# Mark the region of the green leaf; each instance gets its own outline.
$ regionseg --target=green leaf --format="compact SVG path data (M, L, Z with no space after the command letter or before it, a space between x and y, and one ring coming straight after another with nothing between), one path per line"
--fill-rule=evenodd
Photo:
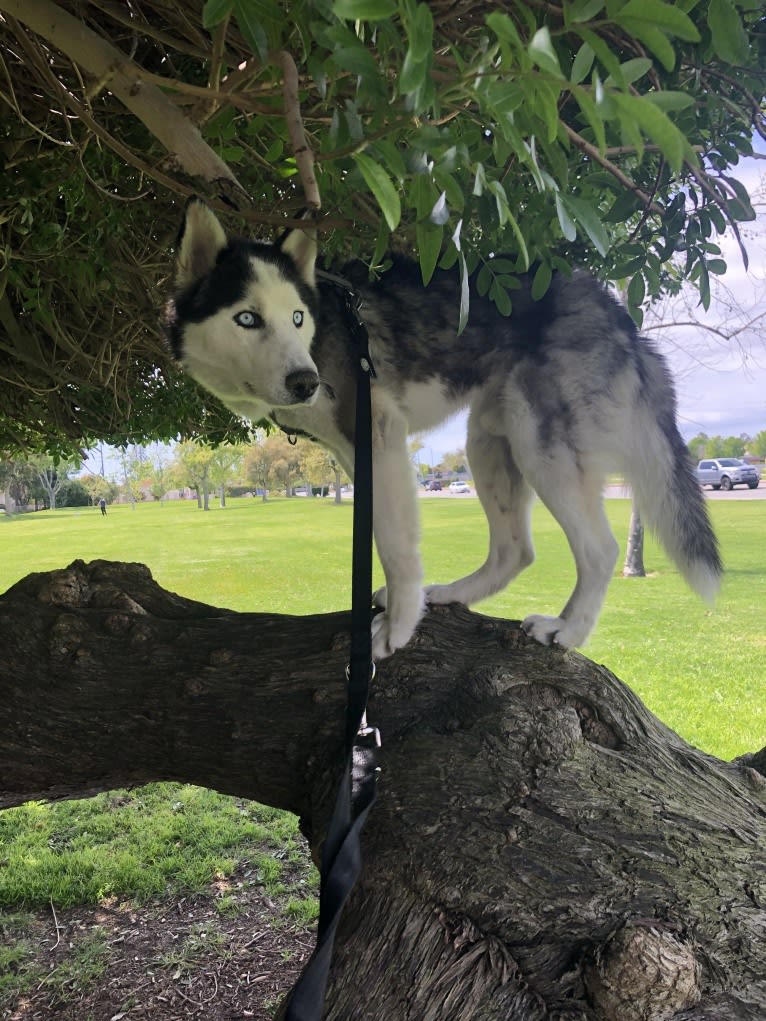
M621 79L623 81L616 83L622 85L628 85L638 80L652 68L653 62L648 58L633 58L620 65ZM615 82L610 74L604 85L613 85Z
M409 51L414 61L423 61L433 53L433 17L430 10L426 4L420 2L415 9L415 14L408 27Z
M536 301L543 297L549 288L552 278L552 267L547 263L541 263L536 271L532 282L531 291L532 298Z
M743 64L747 62L749 49L747 35L743 26L740 14L731 0L710 0L710 5L708 11L708 25L710 30L713 49L717 55L727 62L733 64Z
M699 264L699 277L697 286L699 290L701 303L706 311L709 309L711 300L710 282L707 267L701 260Z
M561 201L573 218L583 229L598 252L602 257L606 255L610 245L608 236L596 210L588 203L582 199L574 196L562 194Z
M235 0L234 7L234 13L239 27L246 41L254 53L262 60L266 60L269 49L269 42L261 20L253 6L248 0Z
M682 110L694 105L695 101L694 98L686 93L670 90L663 90L661 91L645 93L644 98L665 112L673 112Z
M401 219L401 202L396 188L385 170L373 158L361 153L354 154L354 159L367 185L376 199L391 232L395 231Z
M400 95L406 95L416 92L424 86L430 70L432 57L430 53L425 60L417 60L412 56L412 51L408 50L403 61L398 83Z
M567 8L565 5L565 11L568 15L568 19L570 23L576 23L591 20L604 7L604 0L576 0Z
M436 226L427 222L418 222L416 226L416 240L422 277L424 286L427 286L431 279L439 259L443 234L442 226Z
M688 42L700 42L700 34L693 22L678 6L658 0L629 0L614 16L614 21L618 24L625 25L625 21L641 21L649 23L666 33Z
M412 179L409 189L409 205L414 208L419 220L427 219L433 207L436 195L436 190L429 173L419 173Z
M643 133L647 137L659 147L672 169L678 171L683 164L686 148L684 136L661 109L643 97L614 93L613 100L624 116L637 124Z
M619 60L606 43L596 32L584 27L577 28L577 33L593 50L597 58L610 75L614 75L617 80L620 74L620 67Z
M395 0L334 0L332 7L332 12L337 18L351 20L366 20L371 21L387 19L397 13L398 7Z
M507 211L507 217L517 241L520 256L522 260L523 268L525 271L529 268L530 260L525 238L517 221L509 209Z
M646 21L630 18L621 19L622 26L649 49L660 61L665 69L670 71L675 67L676 53L666 34L660 29Z
M487 26L495 33L499 40L507 42L520 49L523 48L523 43L513 22L507 14L499 11L495 11L487 16L486 21Z
M581 88L577 88L573 90L575 98L581 110L592 130L598 147L602 152L606 147L606 140L604 122L598 111L596 106L587 90Z
M356 75L373 78L377 76L379 71L378 65L374 57L361 42L354 40L350 45L337 47L331 54L332 61L339 69L349 71Z
M645 296L645 282L642 274L639 272L633 276L629 284L627 292L628 306L638 307L642 306Z
M511 315L512 309L512 302L510 296L503 286L498 281L494 281L489 291L489 297L493 302L501 315L507 317Z
M549 29L544 25L535 33L528 46L528 51L531 58L540 69L560 78L564 78L557 55L553 47Z
M539 77L534 83L534 90L528 98L531 110L545 125L546 130L544 136L548 142L553 142L557 137L559 126L559 93L550 82Z
M575 241L577 235L576 226L564 204L562 198L561 193L556 192L555 197L556 209L558 218L562 233L566 240L571 242Z
M570 81L574 84L578 84L584 80L590 72L595 58L595 54L591 46L585 41L579 48L572 65Z
M225 19L232 11L234 4L234 0L206 0L203 8L202 17L202 24L205 29L209 29L214 27Z

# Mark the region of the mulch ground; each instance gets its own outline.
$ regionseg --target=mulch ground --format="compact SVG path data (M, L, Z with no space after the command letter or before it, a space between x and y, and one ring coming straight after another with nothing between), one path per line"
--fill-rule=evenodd
M209 1021L269 1020L284 993L292 986L313 948L313 930L287 924L278 904L269 898L262 888L237 875L226 880L224 888L211 888L207 893L174 901L165 900L140 907L113 904L38 913L24 927L23 938L29 949L29 959L18 966L34 977L26 992L0 1004L2 1021L188 1021L199 1017ZM221 896L226 898L226 910L219 910Z

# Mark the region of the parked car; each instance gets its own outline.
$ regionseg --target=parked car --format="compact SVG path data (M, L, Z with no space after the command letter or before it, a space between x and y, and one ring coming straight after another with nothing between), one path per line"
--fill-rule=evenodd
M697 478L700 486L711 485L714 490L720 489L728 491L737 485L746 485L751 489L757 488L760 480L760 473L756 468L737 458L716 458L700 460L697 469Z
M463 481L456 480L450 483L448 487L448 490L453 493L470 493L471 491L469 486Z
M439 480L433 480L429 482L427 487L428 491L442 491L442 485Z

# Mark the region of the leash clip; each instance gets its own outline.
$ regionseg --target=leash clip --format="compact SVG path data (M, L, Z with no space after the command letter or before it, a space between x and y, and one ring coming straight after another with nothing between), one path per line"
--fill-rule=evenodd
M362 716L357 734L357 745L362 743L369 747L373 747L378 749L382 747L382 741L380 732L378 728L368 724L366 710Z

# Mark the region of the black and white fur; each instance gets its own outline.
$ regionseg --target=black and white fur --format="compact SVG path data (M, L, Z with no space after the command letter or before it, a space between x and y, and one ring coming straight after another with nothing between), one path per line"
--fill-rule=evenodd
M657 534L692 587L708 601L717 593L721 569L716 540L675 419L675 394L664 358L637 331L622 307L588 274L557 275L543 299L532 301L527 281L513 295L513 316L502 317L491 302L472 290L468 328L458 337L459 281L454 272L438 270L424 289L416 264L395 256L392 268L371 284L361 263L343 268L360 295L376 374L373 384L374 533L387 584L376 599L387 608L373 622L373 655L380 660L408 642L427 603L473 603L502 589L534 559L529 515L535 492L563 527L576 562L577 584L559 616L529 615L522 626L536 640L569 648L583 644L597 620L619 551L603 509L602 493L607 473L618 469L630 480L643 519ZM354 350L340 290L315 278L316 242L310 232L292 231L277 245L228 238L211 209L197 199L188 203L177 253L177 294L170 313L170 340L185 369L236 413L255 422L268 417L285 430L309 434L333 451L350 475L353 470ZM489 550L485 564L461 580L422 589L416 488L406 446L409 434L430 430L466 406L469 410L467 456L489 527Z

